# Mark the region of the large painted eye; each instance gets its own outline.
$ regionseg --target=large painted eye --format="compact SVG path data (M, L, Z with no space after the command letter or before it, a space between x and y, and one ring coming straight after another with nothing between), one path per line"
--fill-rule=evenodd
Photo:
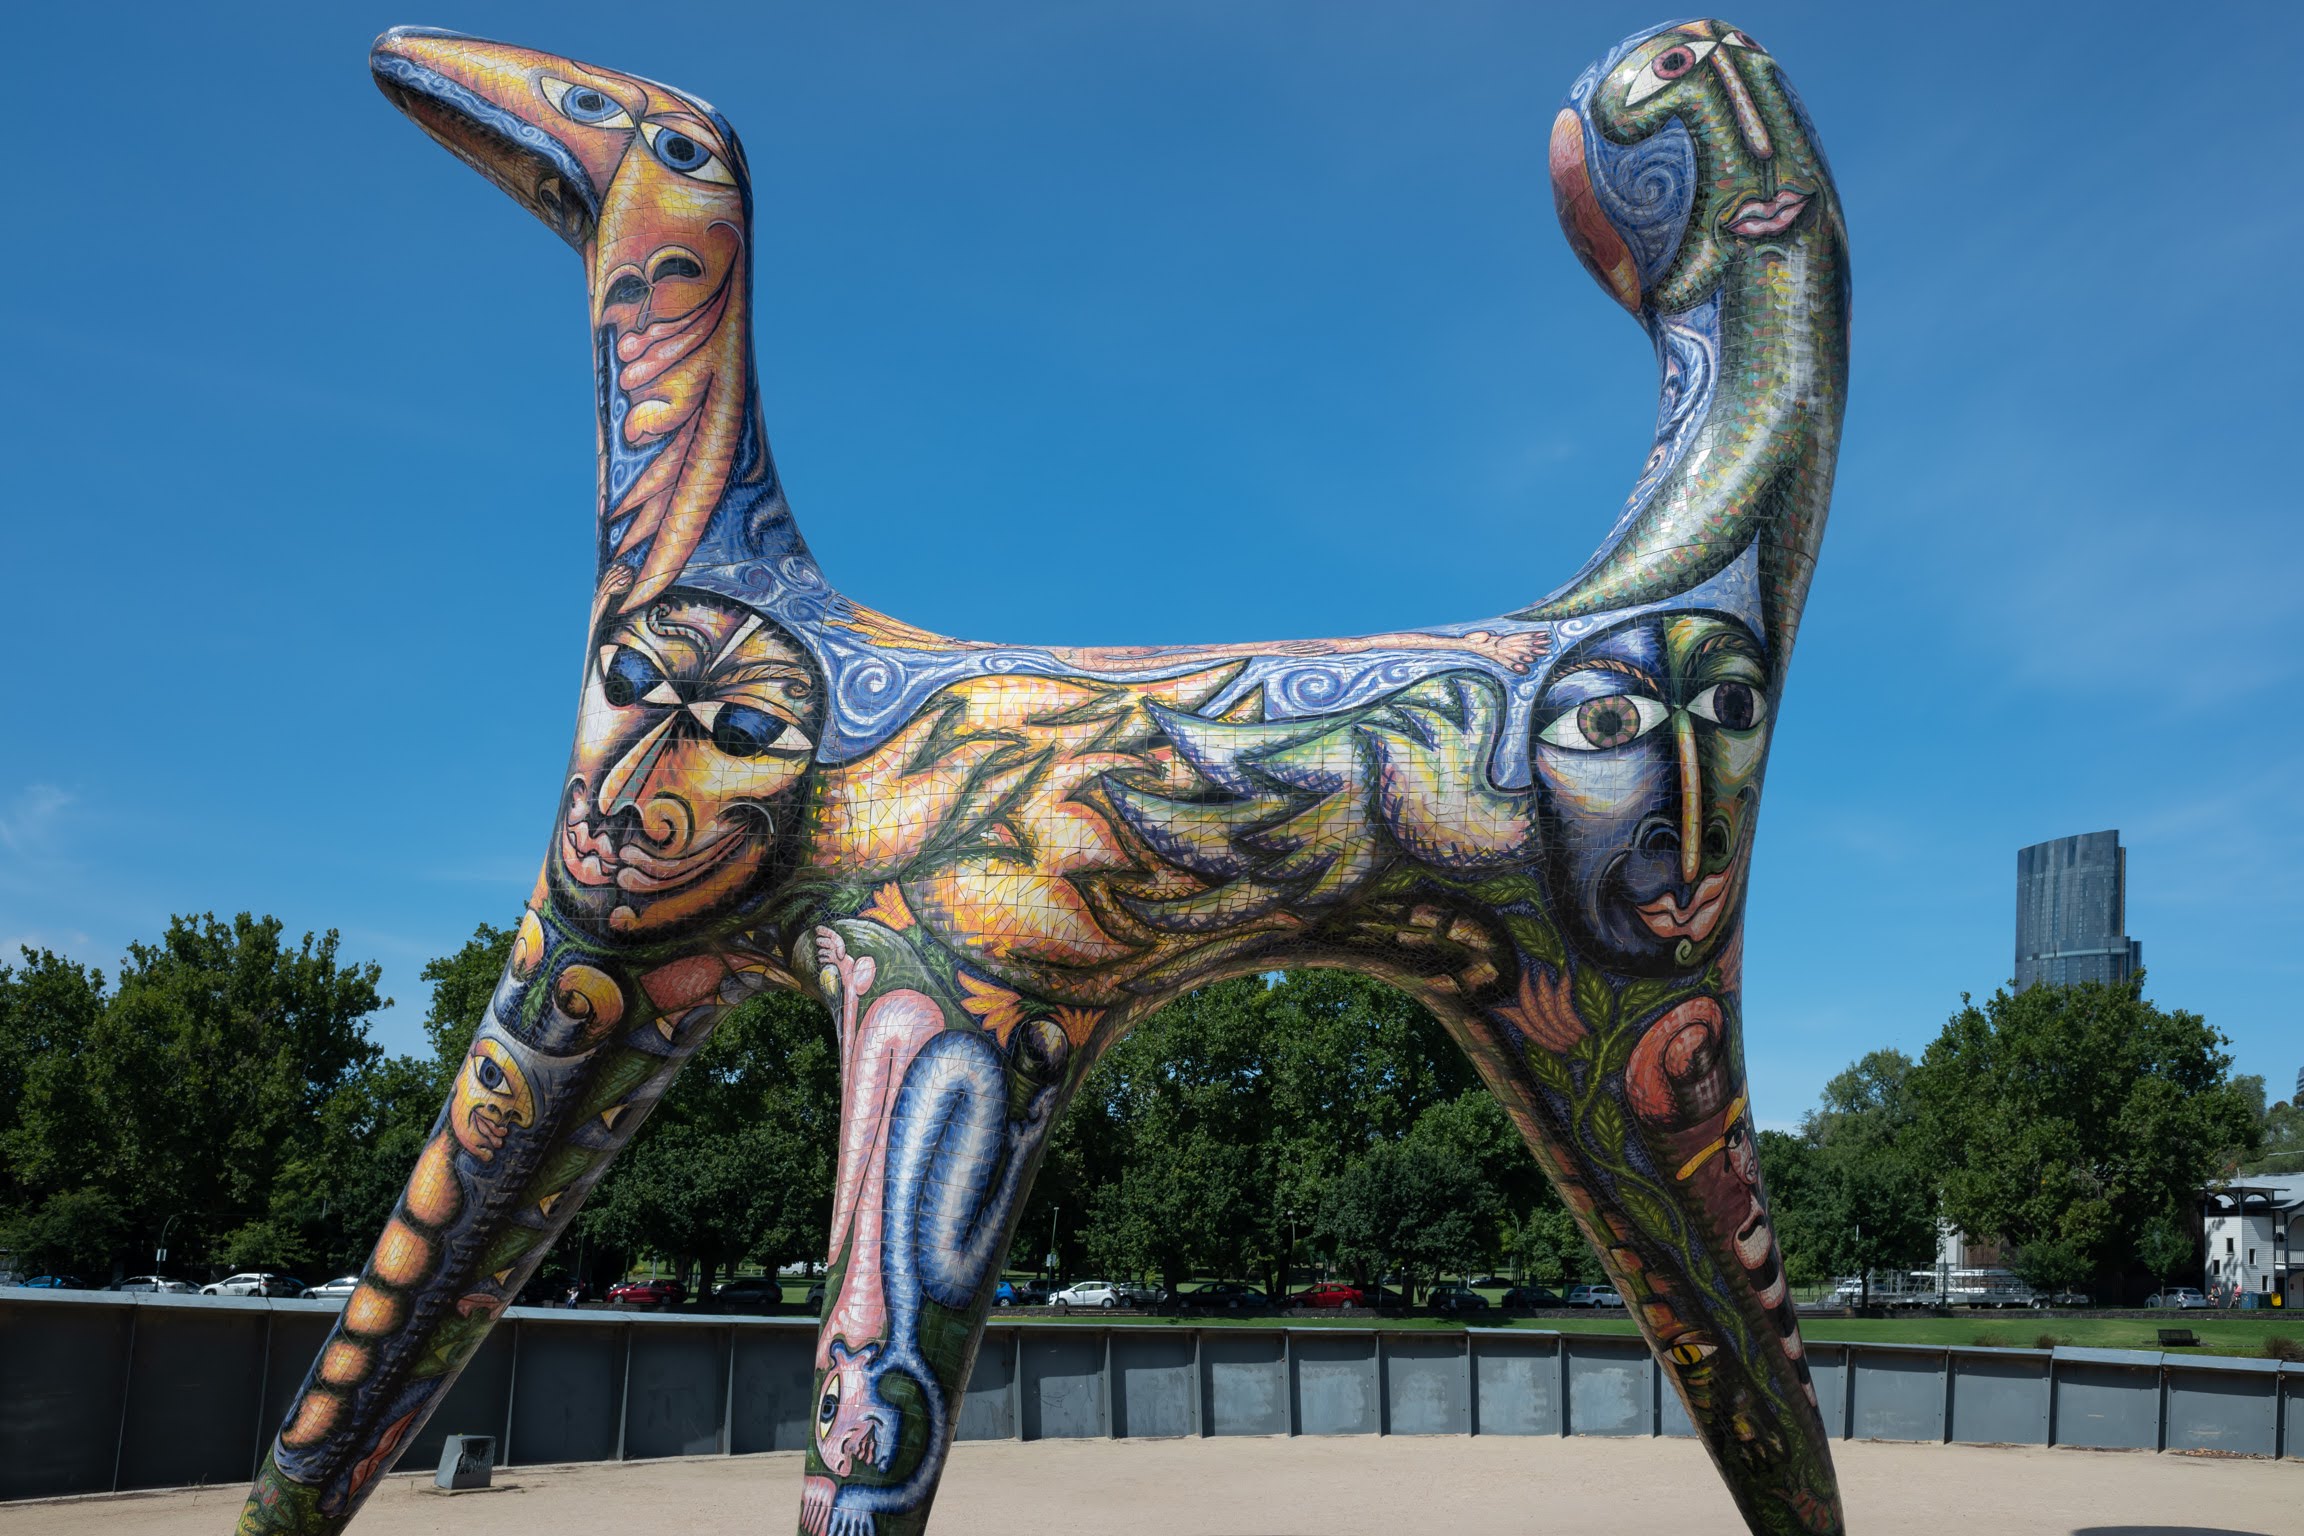
M1635 77L1626 94L1626 105L1636 105L1687 74L1708 56L1717 45L1713 40L1692 40L1673 44L1657 55Z
M1765 55L1766 50L1746 33L1737 29L1729 29L1723 33L1720 42L1725 46L1748 50Z
M1667 1354L1674 1363L1683 1367L1693 1367L1701 1364L1716 1353L1717 1345L1685 1337L1667 1347Z
M839 1405L839 1399L836 1392L828 1391L821 1400L818 1417L818 1425L829 1426L837 1416Z
M761 710L744 705L728 704L717 710L711 727L712 741L720 751L733 757L748 758L764 753L786 729L786 722Z
M627 128L633 126L633 119L621 103L595 87L572 83L549 76L541 76L538 83L554 107L571 120L590 126L604 128Z
M501 1093L505 1091L507 1080L499 1064L485 1054L476 1058L475 1077L482 1087L492 1093Z
M734 178L720 158L698 140L674 128L652 122L641 124L641 131L658 160L672 170L694 179L734 186Z
M1539 736L1540 741L1575 752L1603 751L1626 745L1661 724L1670 712L1660 701L1640 695L1624 694L1589 700L1556 718Z
M1687 705L1691 714L1729 730L1742 731L1754 728L1766 719L1765 697L1756 688L1741 682L1725 682L1706 688Z
M605 650L602 663L602 693L609 704L617 708L626 708L643 701L655 703L676 703L677 699L662 672L646 654L630 646L617 646Z

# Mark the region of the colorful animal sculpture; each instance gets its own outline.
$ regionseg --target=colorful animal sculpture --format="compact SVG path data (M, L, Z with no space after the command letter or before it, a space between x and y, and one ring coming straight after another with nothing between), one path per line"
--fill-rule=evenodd
M995 1277L1048 1129L1101 1051L1163 1002L1209 980L1292 964L1351 967L1406 989L1438 1015L1500 1097L1593 1243L1755 1532L1838 1532L1842 1511L1754 1156L1740 1045L1741 920L1769 737L1825 521L1847 381L1848 266L1842 214L1811 124L1773 56L1732 26L1699 20L1627 39L1580 76L1551 130L1551 172L1560 220L1583 263L1648 332L1663 374L1654 446L1599 554L1553 595L1503 617L1340 641L1091 650L954 641L868 610L832 589L794 527L760 422L750 329L753 214L744 154L727 122L693 95L549 54L431 31L391 31L374 45L373 76L396 107L549 224L584 260L598 378L599 558L578 720L556 831L494 1000L408 1186L262 1465L239 1525L244 1535L341 1529L723 1011L766 986L818 991L837 1017L845 1077L830 1285L817 1357L819 1410L798 1523L815 1536L895 1536L924 1526Z

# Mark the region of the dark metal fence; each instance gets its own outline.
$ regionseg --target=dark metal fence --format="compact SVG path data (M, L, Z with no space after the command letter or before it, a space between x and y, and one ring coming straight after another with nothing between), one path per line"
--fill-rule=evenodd
M958 1415L961 1439L1331 1434L1686 1435L1691 1429L1677 1398L1638 1338L1529 1329L1399 1330L1321 1326L1067 1322L994 1316ZM339 1308L326 1302L13 1291L0 1295L0 1500L247 1480ZM431 1466L447 1433L497 1435L500 1464L541 1464L802 1449L811 1419L813 1320L511 1309L401 1463ZM1811 1344L1807 1345L1825 1424L1840 1438L2051 1445L2304 1457L2304 1365L2138 1351Z

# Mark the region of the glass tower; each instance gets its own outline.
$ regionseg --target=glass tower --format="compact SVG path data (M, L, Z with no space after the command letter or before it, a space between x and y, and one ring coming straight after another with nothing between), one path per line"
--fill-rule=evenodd
M2041 981L2057 985L2125 980L2141 967L2141 944L2125 934L2125 854L2115 829L2054 839L2018 851L2015 985L2019 991Z

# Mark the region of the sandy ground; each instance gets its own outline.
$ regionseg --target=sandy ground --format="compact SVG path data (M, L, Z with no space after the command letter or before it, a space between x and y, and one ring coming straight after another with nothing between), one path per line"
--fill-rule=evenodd
M973 1442L957 1446L935 1512L936 1536L1003 1536L1055 1529L1073 1536L1356 1536L1418 1531L1607 1533L1611 1536L1685 1536L1742 1529L1712 1469L1695 1443L1674 1439L1389 1437L1132 1441ZM1834 1448L1855 1536L2304 1536L2304 1464L2046 1449L1845 1443ZM352 1527L358 1536L521 1536L673 1530L701 1535L792 1531L802 1465L796 1452L752 1457L504 1470L498 1489L446 1497L432 1490L429 1476L393 1476ZM0 1531L9 1536L148 1536L229 1532L241 1491L220 1489L0 1506Z

